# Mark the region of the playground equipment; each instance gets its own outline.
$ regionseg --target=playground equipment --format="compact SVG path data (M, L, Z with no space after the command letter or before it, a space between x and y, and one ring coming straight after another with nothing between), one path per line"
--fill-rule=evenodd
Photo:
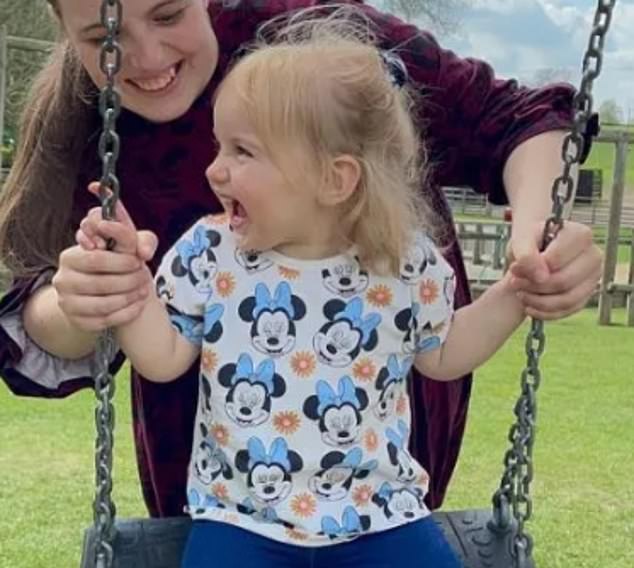
M534 568L532 539L525 527L532 514L530 487L533 476L532 454L535 437L536 411L536 395L541 379L539 360L544 349L545 339L542 321L533 319L526 342L527 364L521 375L521 393L515 407L516 420L509 432L510 448L504 456L504 470L499 487L493 496L493 510L476 510L434 513L434 517L441 526L467 568ZM108 370L108 362L116 346L111 332L105 332L98 344L99 364L95 379L95 390L97 398L96 421L96 494L94 504L94 526L86 532L81 568L178 568L190 521L186 518L122 520L115 520L115 507L111 497L114 411L112 404L114 381ZM563 210L574 194L573 167L579 163L583 150L583 134L592 112L592 86L601 69L603 46L616 0L598 0L593 26L583 64L583 76L574 104L576 110L571 131L564 140L562 155L565 163L562 175L554 180L552 188L552 214L545 224L542 247L548 247L563 225ZM120 111L120 98L114 87L114 80L121 64L121 50L117 41L122 15L121 0L102 0L101 21L107 35L103 45L100 63L107 80L99 101L104 123L98 151L102 160L101 192L104 214L111 219L120 188L116 173L116 164L120 149L115 122Z

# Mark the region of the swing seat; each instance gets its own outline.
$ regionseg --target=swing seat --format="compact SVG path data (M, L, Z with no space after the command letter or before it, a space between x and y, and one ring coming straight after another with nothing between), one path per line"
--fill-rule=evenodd
M115 534L113 543L114 555L112 568L179 568L183 550L192 521L187 516L161 519L118 519L115 523ZM466 510L450 512L437 512L432 515L434 519L444 532L449 542L462 561L465 568L510 568L512 564L512 537L515 532L511 526L507 531L489 527L489 522L492 518L490 510ZM81 568L95 568L94 557L95 535L94 527L90 527L85 533L82 553ZM534 564L530 561L525 568L534 568Z

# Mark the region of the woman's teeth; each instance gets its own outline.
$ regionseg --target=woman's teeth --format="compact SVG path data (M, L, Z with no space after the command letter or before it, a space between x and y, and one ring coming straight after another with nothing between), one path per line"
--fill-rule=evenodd
M142 90L153 92L163 90L172 83L177 74L176 65L174 65L167 71L155 77L147 79L136 79L130 80L133 84Z

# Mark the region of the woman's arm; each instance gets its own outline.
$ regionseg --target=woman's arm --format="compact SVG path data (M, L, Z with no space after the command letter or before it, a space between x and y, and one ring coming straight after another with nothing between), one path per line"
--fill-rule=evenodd
M542 319L554 319L564 317L583 308L594 291L601 276L602 254L599 248L594 244L591 229L585 225L567 221L557 236L544 252L540 254L544 221L551 215L552 203L551 193L554 180L563 173L561 150L566 131L552 131L530 138L515 148L506 163L504 170L504 181L513 211L512 234L510 244L512 259L516 261L512 267L514 289L522 291L522 300L526 306L528 315Z
M98 334L97 332L81 330L72 324L60 307L57 292L52 285L46 285L34 292L25 304L23 314L23 322L25 331L35 344L47 352L60 358L73 360L82 358L93 352Z
M415 359L415 366L418 371L431 378L443 381L450 381L471 372L489 359L504 343L521 323L524 319L524 308L509 284L510 276L507 275L484 292L475 302L456 311L444 342L436 349L418 354Z
M51 398L62 398L68 396L81 389L90 387L95 383L91 376L94 363L93 353L79 359L64 359L50 354L31 339L24 326L24 311L26 304L39 289L50 285L50 272L43 272L28 278L22 278L14 281L11 286L0 299L0 376L13 393L20 396ZM109 369L111 374L115 374L125 359L119 350L110 363Z
M88 251L74 245L60 254L59 268L53 277L51 286L44 286L31 295L26 302L23 314L24 327L31 339L45 351L57 357L65 359L77 359L92 353L98 332L126 321L140 313L144 301L148 294L151 278L142 261L132 255L125 255L103 250Z

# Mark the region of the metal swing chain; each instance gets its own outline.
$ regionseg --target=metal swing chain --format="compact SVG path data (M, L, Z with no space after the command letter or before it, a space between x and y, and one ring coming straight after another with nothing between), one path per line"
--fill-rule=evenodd
M500 486L493 498L494 518L498 526L504 528L510 525L510 510L517 523L517 530L513 544L514 564L519 568L525 568L532 553L533 539L523 528L532 515L532 503L529 493L533 475L532 458L535 431L536 407L536 393L540 383L539 359L544 350L545 340L542 320L533 320L526 341L527 365L521 376L522 391L515 407L516 421L508 435L513 447L504 455L505 469ZM114 381L109 371L109 363L117 350L111 330L100 336L97 346L97 370L95 380L97 403L95 418L97 431L95 465L96 469L96 492L94 504L95 540L95 567L110 568L113 563L113 547L115 506L111 498L114 413L112 402L115 388ZM583 76L580 89L574 100L576 110L572 130L564 140L562 154L565 163L562 175L554 181L552 191L553 208L551 216L546 223L543 236L543 249L551 243L563 225L563 208L571 199L574 188L571 172L573 165L579 163L583 149L583 134L592 112L592 84L601 71L603 46L616 0L599 0L589 43L583 62ZM121 0L103 0L101 8L101 22L107 34L101 50L100 67L106 78L106 85L100 94L99 107L103 120L103 129L99 142L99 154L102 164L100 191L104 217L112 218L120 187L115 171L120 147L115 124L121 108L119 95L115 88L115 77L121 66L121 50L117 40L122 16Z
M493 496L493 527L504 530L511 525L511 513L517 524L511 550L515 568L527 568L532 557L533 539L525 530L525 524L532 516L532 502L529 489L533 478L533 451L537 410L536 394L541 382L541 373L539 369L539 361L545 346L544 321L533 319L525 343L527 363L521 375L521 393L514 410L516 421L509 431L508 438L512 445L504 457L505 470L499 488ZM556 238L564 223L563 216L565 205L570 202L574 189L572 170L575 164L580 164L584 146L584 134L592 113L592 87L601 70L604 44L616 0L598 0L591 34L583 62L583 73L580 87L572 102L575 112L571 132L567 134L562 145L563 173L553 183L551 194L553 204L551 216L546 222L542 238L542 251Z
M98 339L96 350L95 392L97 400L95 419L97 433L95 455L95 469L96 483L94 504L95 550L94 567L99 568L110 568L113 564L114 521L116 510L112 497L112 466L115 416L112 401L115 389L114 380L109 370L109 365L117 350L112 331L107 329ZM101 24L107 33L100 52L100 67L106 78L106 86L100 91L99 110L103 120L103 127L98 146L98 153L103 165L99 193L104 218L112 219L120 188L119 181L116 175L116 164L121 146L114 126L121 109L119 93L115 90L115 77L121 66L122 51L117 41L123 14L121 0L103 0L101 7Z

